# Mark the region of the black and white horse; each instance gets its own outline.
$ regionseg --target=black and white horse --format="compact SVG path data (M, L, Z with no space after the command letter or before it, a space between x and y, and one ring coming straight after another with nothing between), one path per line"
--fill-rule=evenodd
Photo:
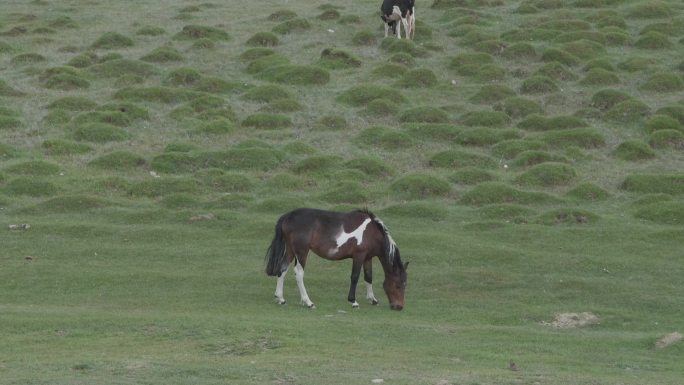
M266 273L270 276L278 276L275 294L276 300L280 305L285 303L283 292L284 279L290 265L294 260L294 270L302 304L310 308L316 308L307 293L304 283L304 270L310 249L322 258L330 260L339 260L351 258L353 262L348 300L354 309L359 307L356 297L356 288L363 266L367 292L366 298L373 305L378 304L372 285L372 258L377 255L385 274L383 286L392 310L402 310L404 306L404 298L407 281L406 271L408 263L402 264L399 251L383 222L370 211L362 210L344 213L305 208L300 208L282 215L276 223L274 237L266 255Z
M405 37L409 39L413 39L415 32L415 0L383 0L381 7L381 17L384 23L385 33L385 37L388 37L390 31L397 35L398 38L401 39L401 25L403 25L405 32Z

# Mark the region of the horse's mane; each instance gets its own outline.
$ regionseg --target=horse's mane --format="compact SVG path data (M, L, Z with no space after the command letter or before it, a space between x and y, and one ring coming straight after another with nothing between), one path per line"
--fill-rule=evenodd
M383 232L384 236L385 243L384 247L387 260L390 266L394 267L399 266L403 266L400 259L400 253L398 248L392 237L389 232L389 230L382 220L366 208L357 210L357 212L363 213L369 216L373 222L377 225L379 229Z

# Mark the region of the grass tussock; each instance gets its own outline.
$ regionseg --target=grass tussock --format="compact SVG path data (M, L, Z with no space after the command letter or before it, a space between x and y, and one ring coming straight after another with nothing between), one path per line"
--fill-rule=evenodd
M614 156L620 159L628 161L638 161L652 159L656 157L656 152L647 144L638 140L628 140L619 144L613 153Z
M657 193L671 194L673 195L684 194L684 175L680 174L634 174L626 177L621 186L622 189L631 192L652 194Z
M219 28L200 25L186 25L173 38L177 40L188 40L209 39L213 41L229 41L231 38L227 32Z
M132 152L122 150L120 151L116 151L97 157L88 163L90 166L106 170L125 171L129 171L147 167L147 161L141 156Z
M379 85L365 84L354 86L340 94L337 98L338 101L342 103L354 106L362 106L376 99L385 99L394 103L400 104L406 101L406 99L400 92L393 88Z
M564 163L546 162L534 166L524 172L516 178L516 182L522 185L547 187L562 186L567 185L574 181L577 175L576 169Z
M126 36L116 32L106 32L93 42L90 47L94 49L102 49L106 50L127 48L135 45L134 41L130 38Z
M496 182L482 182L461 195L460 202L465 204L478 206L489 204L536 204L553 203L558 201L558 199L548 194L536 192L523 191L514 188L507 184Z
M451 193L451 186L448 181L437 176L426 174L410 174L393 181L389 188L391 193L402 199L417 200L433 198L446 197Z

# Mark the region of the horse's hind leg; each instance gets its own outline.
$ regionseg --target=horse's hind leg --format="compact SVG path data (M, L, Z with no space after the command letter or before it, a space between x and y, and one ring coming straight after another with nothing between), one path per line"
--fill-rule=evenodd
M286 302L284 298L283 292L284 280L288 270L287 267L280 275L277 279L276 289L275 292L276 302L279 304L285 304Z
M352 268L351 281L348 298L348 300L351 304L353 309L359 308L359 304L356 300L356 289L359 278L362 265L362 259L355 256L353 259L353 264Z
M315 305L310 299L306 290L304 283L304 270L307 258L309 251L308 247L302 246L299 247L295 246L293 247L294 253L295 265L294 270L297 283L300 294L301 299L301 303L311 309L315 309Z
M364 268L364 280L366 284L367 293L366 298L370 304L375 305L379 303L373 292L372 279L372 259L370 258L365 261L363 266Z

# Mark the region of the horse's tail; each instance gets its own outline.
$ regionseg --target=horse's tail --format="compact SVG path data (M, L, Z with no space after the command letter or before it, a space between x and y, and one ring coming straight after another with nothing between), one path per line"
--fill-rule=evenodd
M280 276L283 270L283 266L287 265L286 245L283 233L282 226L285 219L285 214L277 221L275 228L275 234L271 244L268 249L266 255L266 274L270 276Z

